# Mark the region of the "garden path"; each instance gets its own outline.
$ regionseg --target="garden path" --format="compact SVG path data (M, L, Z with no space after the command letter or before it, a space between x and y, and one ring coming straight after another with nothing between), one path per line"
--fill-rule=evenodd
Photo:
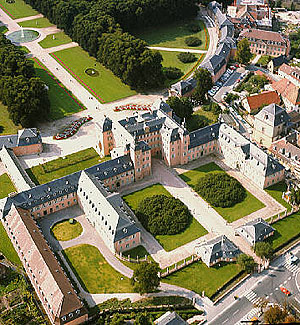
M45 17L41 14L37 14L37 15L25 17L20 18L13 20L17 23L24 22L22 21L27 21L35 19L41 18Z
M148 47L149 49L165 51L176 52L181 52L198 53L207 53L207 50L188 49L184 48L175 48L159 47L153 47L152 46Z
M69 42L71 43L64 44L57 46L46 49L45 49L47 53L51 53L62 50L74 47L79 46L78 43L74 42Z

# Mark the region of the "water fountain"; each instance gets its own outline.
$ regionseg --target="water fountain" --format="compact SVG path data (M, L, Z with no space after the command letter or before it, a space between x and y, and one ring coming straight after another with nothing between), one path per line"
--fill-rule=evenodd
M21 27L21 30L13 32L7 35L7 38L14 43L18 43L18 44L30 42L36 40L40 35L38 31L27 29L23 29L23 27Z

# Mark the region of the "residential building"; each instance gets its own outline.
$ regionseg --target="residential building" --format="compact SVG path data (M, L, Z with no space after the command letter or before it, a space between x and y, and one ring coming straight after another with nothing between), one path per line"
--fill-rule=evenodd
M225 52L225 56L218 55L216 54L207 59L202 65L201 63L201 67L207 69L211 74L213 83L217 82L221 76L225 73L226 69L227 62L226 59L227 55Z
M154 321L154 324L159 325L185 325L188 323L182 319L175 311L171 312L172 311L168 311L160 317Z
M262 3L265 1L257 1L250 0L246 1L235 1L233 5L227 7L227 13L230 18L231 22L234 23L236 29L241 30L247 28L255 28L267 30L272 30L272 18L271 9L268 4Z
M219 145L218 149L218 153L223 156L226 164L233 169L237 169L238 170L260 188L265 188L284 179L284 167L265 152L243 136L238 132L225 124L220 125L218 141Z
M250 44L251 53L256 54L262 55L279 56L284 55L288 56L290 49L290 41L279 33L271 31L267 31L258 29L246 29L241 32L239 36L239 40L247 38Z
M29 155L34 154L41 153L43 149L41 137L39 131L35 128L31 128L29 129L25 129L19 130L17 134L11 135L0 136L0 150L4 146L7 148L12 149L16 156Z
M274 234L275 229L272 227L265 221L261 218L257 219L249 222L242 226L235 229L236 235L239 235L243 237L249 244L253 246L256 243L262 241L271 236Z
M284 64L287 64L288 62L288 60L286 56L285 55L281 55L277 57L271 59L267 66L268 70L272 73L277 73L279 68Z
M286 134L288 129L288 125L290 121L290 117L284 109L276 104L272 104L263 108L259 113L254 116L254 127L253 132L252 139L259 144L268 148L270 147L272 142L275 141Z
M86 309L73 288L60 265L57 259L51 250L32 216L29 210L23 209L17 201L11 201L9 209L6 207L7 199L2 202L0 210L2 223L21 261L29 279L37 294L51 323L56 325L68 324L72 325L77 324L81 324L88 320L88 314Z
M222 261L229 262L237 261L236 260L237 257L241 252L237 246L233 243L224 235L218 237L208 241L205 243L195 246L195 251L197 255L201 257L202 261L209 267L210 267Z
M295 130L295 131L283 138L273 142L269 150L285 167L290 169L294 173L298 176L300 175L300 137L299 132Z
M171 86L169 90L169 96L186 97L190 97L193 92L195 87L196 87L197 82L194 78L190 78L186 80L181 80Z
M256 112L265 105L275 104L279 105L281 103L281 99L275 91L266 91L259 94L256 94L245 97L242 101L242 103L247 112L252 113L252 114Z
M299 112L300 110L300 88L291 81L285 78L282 79L271 84L271 88L278 93L281 97L287 112L295 111Z
M300 87L300 70L298 67L294 67L290 66L289 65L284 63L284 64L281 65L278 70L278 75L290 81L295 85L298 87Z

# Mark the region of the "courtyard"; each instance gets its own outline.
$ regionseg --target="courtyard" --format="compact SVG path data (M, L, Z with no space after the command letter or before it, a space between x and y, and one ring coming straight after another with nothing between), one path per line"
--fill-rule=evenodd
M208 233L194 217L191 223L186 230L181 233L174 235L158 235L154 238L161 244L165 251L169 251L173 250ZM124 200L135 213L139 204L145 197L150 197L154 195L162 194L168 196L173 196L160 184L156 184L151 186L130 194L123 197Z
M213 207L225 220L229 222L233 222L250 214L258 210L263 208L265 205L254 196L250 192L246 191L246 198L241 202L236 204L232 207L228 207L224 208L220 207ZM193 188L195 188L197 182L199 178L205 176L206 173L226 173L218 165L213 162L207 164L186 172L180 175L181 179L183 179L187 184Z
M78 237L82 234L83 230L83 229L80 223L74 219L68 219L59 222L52 226L51 231L51 233L56 240L61 241L68 241L74 239Z
M55 159L43 164L38 165L26 170L26 171L32 180L36 185L43 184L53 180L73 173L82 170L100 163L110 159L110 157L101 158L93 148L89 148L60 158Z

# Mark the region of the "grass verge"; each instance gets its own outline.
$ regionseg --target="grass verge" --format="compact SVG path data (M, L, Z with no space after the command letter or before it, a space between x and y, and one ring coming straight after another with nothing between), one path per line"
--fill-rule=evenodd
M0 176L0 199L7 197L9 193L17 191L16 190L16 189L8 175L8 174L5 173Z
M194 217L190 225L186 230L181 233L174 235L159 235L155 236L156 240L161 244L166 251L170 251L185 244L198 238L208 233ZM161 184L156 184L136 192L130 194L123 197L126 203L130 206L133 211L136 211L139 203L146 197L162 194L169 196L172 196Z
M9 238L3 225L1 221L0 222L0 250L6 257L9 260L13 263L19 266L21 266L22 265L17 253L16 252Z
M114 101L126 97L136 94L136 92L126 85L109 70L104 67L86 52L79 46L51 53L51 56L57 61L69 72L94 96L102 103ZM87 75L85 72L87 68L91 68L96 69L99 73L97 77Z
M229 222L232 222L248 215L264 207L265 205L246 190L246 198L241 202L231 207L224 208L220 207L216 207L214 208L223 218ZM193 188L195 187L199 178L205 176L205 174L209 172L218 173L226 173L219 166L212 162L189 171L182 174L180 176L185 182Z
M97 248L90 245L84 244L71 247L63 251L65 258L83 287L87 291L90 293L113 293L120 292L127 293L132 292L132 287L130 283L130 280L118 272L108 264Z
M38 165L26 170L26 171L32 180L36 185L43 184L62 177L98 164L111 158L109 157L100 158L100 157L93 148L89 148L66 156L65 159L60 158L53 160L41 165Z

